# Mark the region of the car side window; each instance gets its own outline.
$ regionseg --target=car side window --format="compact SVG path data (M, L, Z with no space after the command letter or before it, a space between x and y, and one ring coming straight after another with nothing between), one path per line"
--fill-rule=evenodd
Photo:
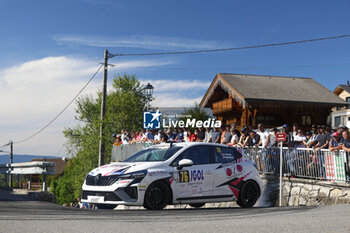
M178 164L179 161L183 159L189 159L193 161L193 165L198 165L209 164L211 163L210 156L210 148L207 146L193 146L195 147L191 147L186 150L174 160L173 164Z
M231 162L238 159L242 157L242 156L235 148L225 147L215 146L211 148L214 150L215 163L224 163Z

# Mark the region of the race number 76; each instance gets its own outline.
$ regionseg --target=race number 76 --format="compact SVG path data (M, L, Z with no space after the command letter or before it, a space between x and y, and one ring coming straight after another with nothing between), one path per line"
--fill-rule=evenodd
M186 169L185 171L180 171L179 173L179 177L180 183L190 182L189 181L189 173Z

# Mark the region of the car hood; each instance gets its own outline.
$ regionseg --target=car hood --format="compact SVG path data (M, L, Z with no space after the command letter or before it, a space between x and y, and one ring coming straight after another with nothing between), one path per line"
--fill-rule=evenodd
M127 174L133 172L144 170L157 167L163 163L161 162L135 162L131 163L127 162L116 162L118 163L113 163L106 165L101 166L96 168L89 173L89 175L95 176L99 174L103 176L116 175L120 175Z

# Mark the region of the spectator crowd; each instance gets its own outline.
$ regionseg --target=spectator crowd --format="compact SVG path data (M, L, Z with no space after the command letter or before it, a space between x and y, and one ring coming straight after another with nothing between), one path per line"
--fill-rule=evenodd
M220 128L197 128L193 129L181 128L172 129L170 128L162 130L161 129L149 130L144 129L137 132L130 132L127 130L121 130L120 134L113 134L114 142L115 147L123 144L127 144L145 142L149 142L153 144L172 141L195 142L211 142L215 143L226 144L237 147L257 147L268 148L278 146L276 139L276 133L281 132L286 133L287 139L283 144L284 147L306 148L321 149L329 149L332 151L342 149L350 153L350 144L349 129L341 124L336 129L332 129L329 125L312 125L311 129L307 130L300 129L296 122L290 127L286 124L278 128L265 129L263 124L259 123L256 129L249 126L245 126L239 131L234 123L233 124L224 126Z

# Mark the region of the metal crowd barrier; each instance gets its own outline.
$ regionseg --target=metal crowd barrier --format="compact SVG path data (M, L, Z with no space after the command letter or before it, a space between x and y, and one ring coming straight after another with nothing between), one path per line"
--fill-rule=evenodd
M304 178L338 182L349 182L349 170L348 155L344 150L330 152L330 150L326 149L316 150L309 148L291 148L283 147L282 152L283 163L282 168L282 172L284 176L290 176ZM280 170L280 147L266 148L254 148L252 147L243 149L253 162L255 162L260 173L269 174L274 174L279 176Z
M349 154L343 150L330 152L332 151L326 149L316 150L309 148L294 148L282 147L282 154L283 159L282 168L282 174L285 176L289 176L337 182L349 182ZM267 174L274 174L279 177L280 171L280 147L261 148L251 147L239 148L239 150L243 150L257 166L260 173ZM124 160L133 154L143 149L152 145L153 143L145 142L141 143L123 144L119 146L113 146L112 153L112 162Z
M125 160L125 159L139 151L143 149L152 145L152 143L146 142L142 143L136 143L126 144L122 144L118 146L113 145L112 152L112 156L111 160L112 162L121 161Z

